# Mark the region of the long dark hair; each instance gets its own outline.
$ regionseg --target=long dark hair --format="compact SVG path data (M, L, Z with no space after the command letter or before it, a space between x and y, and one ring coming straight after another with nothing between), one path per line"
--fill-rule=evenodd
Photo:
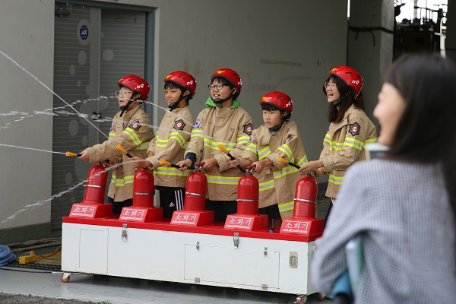
M354 104L356 108L364 110L364 101L362 91L355 100L354 95L354 89L348 85L338 77L331 75L324 81L328 83L331 79L335 83L337 87L341 97L341 102L335 106L331 103L328 107L327 116L328 122L332 123L338 123L342 121L344 117L346 111ZM326 96L326 90L323 85L323 91Z
M421 55L406 55L398 59L386 72L384 81L394 86L405 100L406 106L402 116L399 121L390 149L387 155L389 158L422 163L442 163L444 178L456 222L456 139L453 122L456 114L456 98L453 91L456 84L456 68L452 63L438 55Z

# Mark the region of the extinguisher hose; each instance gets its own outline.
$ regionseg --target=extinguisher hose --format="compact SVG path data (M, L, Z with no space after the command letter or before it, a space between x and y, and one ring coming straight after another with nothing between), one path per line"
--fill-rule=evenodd
M116 148L127 156L127 157L132 158L133 156L126 151L119 143L116 147Z
M288 164L298 169L300 169L300 168L297 164L290 162L288 162Z
M181 167L175 164L173 164L163 159L161 159L159 160L161 165L169 166L180 169ZM187 167L187 169L195 169L195 167L193 166L189 166L191 167Z
M218 147L222 152L226 153L227 156L230 157L231 160L235 160L235 157L232 156L230 152L225 149L226 148L221 145L218 145ZM242 172L246 172L245 168L244 170L238 163L237 168Z
M300 167L296 164L286 160L287 159L281 158L283 157L278 157L277 159L278 161L283 163L286 164L290 165L298 169L300 169Z

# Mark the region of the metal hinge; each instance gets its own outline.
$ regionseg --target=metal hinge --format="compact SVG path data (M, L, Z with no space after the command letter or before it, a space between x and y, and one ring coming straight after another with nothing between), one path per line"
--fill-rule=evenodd
M239 233L234 233L233 240L234 245L237 249L239 245Z
M200 283L200 278L196 277L195 276L194 283Z
M267 256L268 251L268 247L264 247L264 256Z
M266 291L267 289L268 291L268 285L266 284L262 284L262 290Z
M200 244L199 246L200 242L198 241L196 245L196 250L198 250L199 252Z
M126 242L128 237L127 234L127 224L123 224L122 229L121 237L123 242Z

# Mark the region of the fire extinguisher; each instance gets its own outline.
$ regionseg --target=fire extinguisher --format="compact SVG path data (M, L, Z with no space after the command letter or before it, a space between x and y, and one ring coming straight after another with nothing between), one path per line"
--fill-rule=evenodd
M253 176L255 165L251 165L246 168L246 174L240 178L238 184L237 207L237 214L254 215L258 215L259 201L259 183L257 178Z
M91 167L89 171L83 201L82 203L88 203L103 204L105 195L107 182L108 178L108 172L103 165L100 163Z
M203 172L203 168L204 162L196 164L195 169L187 178L186 185L186 191L184 205L184 211L204 211L205 209L206 198L207 188L207 178Z
M155 189L154 188L154 177L152 173L148 169L144 168L134 173L133 196L133 202L132 207L139 207L148 208L153 207Z
M314 176L305 176L296 183L294 203L293 217L300 217L315 218L316 211L317 197L318 188L317 183L313 177Z

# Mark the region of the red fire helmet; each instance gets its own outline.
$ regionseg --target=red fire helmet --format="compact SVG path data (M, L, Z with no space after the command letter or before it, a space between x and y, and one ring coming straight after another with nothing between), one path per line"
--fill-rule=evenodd
M148 97L150 87L147 81L140 77L135 75L127 75L120 79L117 83L119 86L123 86L126 87L136 93L139 93L140 95L141 100L145 101Z
M191 97L190 99L194 97L194 95L196 92L197 85L196 80L192 75L186 72L182 71L174 71L169 74L165 77L164 82L172 82L185 89L189 89L191 93Z
M217 70L212 74L211 79L211 84L213 80L213 79L218 77L223 78L230 82L232 85L238 89L236 94L235 94L234 98L238 97L241 91L242 87L242 81L238 73L231 69L227 68L222 68Z
M261 100L260 101L260 105L263 104L267 104L272 105L277 108L288 113L288 114L285 118L285 119L289 119L291 117L293 109L293 102L291 98L286 94L278 91L272 91L263 96Z
M354 94L354 98L356 99L360 93L363 85L363 79L359 73L354 69L348 66L340 66L333 68L329 73L329 74L337 77L343 81L349 86L353 89Z

